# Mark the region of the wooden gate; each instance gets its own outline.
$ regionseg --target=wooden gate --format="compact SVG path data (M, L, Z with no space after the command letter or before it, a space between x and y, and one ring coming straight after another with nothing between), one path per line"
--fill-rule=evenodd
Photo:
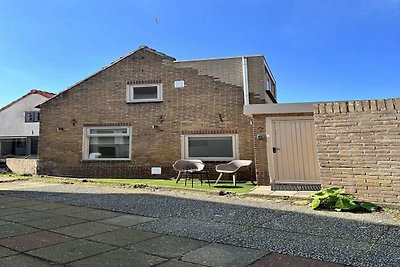
M268 161L270 168L271 183L277 184L282 183L320 184L320 179L316 147L314 121L312 117L283 117L279 118L268 118L266 127L268 136L267 148L268 154Z

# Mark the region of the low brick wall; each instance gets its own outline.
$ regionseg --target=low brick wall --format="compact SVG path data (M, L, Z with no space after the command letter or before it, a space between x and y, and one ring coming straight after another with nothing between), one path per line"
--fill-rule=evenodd
M400 99L354 101L314 104L315 129L321 177L323 187L342 187L362 199L384 203L391 203L400 204Z
M30 174L34 175L37 174L37 166L38 160L36 159L15 158L7 158L6 163L7 167L14 173L19 174Z
M162 168L162 175L151 175L151 166L143 166L137 167L126 164L107 163L101 162L88 162L86 166L66 165L62 165L52 162L44 162L40 161L38 165L38 174L42 175L72 177L87 178L97 178L101 177L112 178L167 178L176 177L177 173L170 164L166 166L161 165L153 166ZM247 181L254 180L254 168L251 166L246 168L242 168L237 174L237 181ZM206 162L206 168L210 180L216 180L219 174L215 170L215 166L218 164L227 162ZM232 180L232 175L224 175L221 180ZM197 174L194 178L198 178Z

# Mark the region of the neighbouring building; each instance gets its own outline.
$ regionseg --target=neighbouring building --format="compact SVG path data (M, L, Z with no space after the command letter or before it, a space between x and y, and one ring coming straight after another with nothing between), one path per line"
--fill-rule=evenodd
M4 161L8 157L28 157L26 156L36 157L38 153L39 123L40 119L40 110L36 106L50 99L55 94L38 90L31 90L30 92L2 108L0 108L0 160Z
M119 59L87 78L79 82L40 105L41 111L41 135L39 145L39 174L82 177L144 177L152 175L152 170L158 172L161 166L161 176L170 177L174 174L172 165L177 159L186 158L203 159L211 170L216 164L236 159L254 159L254 135L252 119L243 113L243 106L251 104L276 103L276 83L263 55L180 61L148 47L144 46ZM238 176L250 178L255 176L254 164Z

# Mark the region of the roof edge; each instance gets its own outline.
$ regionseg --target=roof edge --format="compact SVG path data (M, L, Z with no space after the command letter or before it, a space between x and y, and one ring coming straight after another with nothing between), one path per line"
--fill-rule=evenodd
M203 61L218 60L229 59L233 59L247 57L264 57L264 59L265 59L264 55L258 54L260 55L251 55L237 56L225 57L209 58L197 59L181 60L177 60L173 62L179 63L190 62Z
M176 59L174 58L149 47L144 45L143 45L141 46L140 46L136 49L130 52L116 60L113 61L109 64L99 70L88 76L79 81L60 92L51 99L48 100L37 106L38 107L48 102L54 98L55 98L78 85L91 78L105 70L109 68L128 57L137 52L140 50L144 49L148 51L158 55L165 58L169 58L175 61Z
M46 102L50 99L56 95L56 94L49 92L36 89L33 89L26 94L11 102L5 106L1 108L0 107L0 112L8 108L25 98L29 96L30 95L37 94L42 96L46 98L48 98L49 99L44 102Z

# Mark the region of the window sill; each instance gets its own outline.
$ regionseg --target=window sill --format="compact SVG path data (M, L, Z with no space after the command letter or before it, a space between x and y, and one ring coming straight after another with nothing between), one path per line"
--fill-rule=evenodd
M150 100L134 100L128 101L125 103L130 104L146 103L158 103L163 102L163 100L159 100L154 99Z
M104 159L98 160L100 159L94 160L85 159L80 161L83 163L128 163L133 161L130 159Z
M190 160L198 159L203 161L204 162L211 163L228 162L235 160L235 158L228 159L224 158L226 159L218 159L214 158L210 159L198 157L198 158L193 157L191 158L184 158Z

